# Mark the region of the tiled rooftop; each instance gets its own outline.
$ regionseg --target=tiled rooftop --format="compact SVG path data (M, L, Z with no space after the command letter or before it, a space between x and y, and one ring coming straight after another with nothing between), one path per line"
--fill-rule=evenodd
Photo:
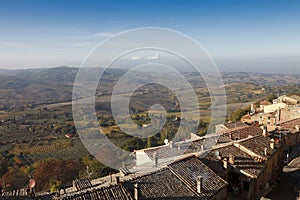
M167 168L162 169L162 170L154 172L153 173L136 178L130 181L124 182L124 187L130 192L133 197L134 193L134 184L137 183L139 184L140 192L140 199L170 199L174 200L178 199L199 199L196 193L195 193L190 189L176 176Z
M199 159L201 160L201 162L205 164L208 167L216 174L220 177L225 180L227 179L227 172L225 168L223 166L223 162L219 161L221 160L212 159L207 157L203 157Z
M300 118L296 118L298 119L295 119L283 122L280 124L283 129L289 129L287 130L291 129L295 129L296 125L300 126Z
M267 155L269 157L277 150L275 148L274 150L270 148L270 138L261 136L259 136L242 142L239 144L245 147L249 150L253 152L258 155L267 159ZM267 154L266 156L265 153L265 147L267 150Z
M57 197L56 199L65 200L80 200L84 199L97 200L133 200L132 196L127 191L123 186L113 185L115 186L106 187L95 189L86 190L79 193L75 193L61 197L62 198Z
M263 134L262 133L262 129L254 126L241 126L239 127L233 128L222 132L223 136L229 138L227 139L237 140L244 139L248 137L249 135L254 136Z
M194 155L188 155L172 163L153 168L149 171L143 171L138 174L138 170L127 173L127 176L122 177L121 184L117 185L110 185L115 183L102 179L103 183L86 188L89 183L85 181L81 181L77 186L81 191L73 191L62 196L57 199L83 199L124 200L133 200L134 196L134 184L138 182L139 188L140 199L162 200L169 199L175 200L184 199L192 200L197 199L210 199L217 193L228 185L226 181L226 170L223 166L223 159L227 157L228 165L238 170L243 174L252 178L257 178L261 173L265 166L265 160L255 158L256 155L266 158L266 159L276 151L270 148L270 139L262 136L262 129L252 126L241 126L223 132L220 138L228 139L230 133L233 138L243 139L239 141L233 141L227 144L222 144L218 147L214 147L211 151L202 151L207 146L212 147L220 135L204 138L192 141L174 143L172 148L168 145L146 149L142 150L153 160L153 154L157 151L159 158L167 158L201 151L204 156L200 158ZM197 177L202 176L202 191L197 194ZM234 155L234 163L230 165L229 156ZM265 156L265 147L267 151L267 156ZM299 123L297 122L284 122L287 123ZM249 134L254 137L248 138Z
M219 143L226 143L234 141L228 137L224 135L220 135L217 142L217 143L221 144Z
M264 162L260 162L256 161L249 155L237 147L233 145L223 147L214 149L214 150L208 153L208 155L201 159L204 161L206 159L205 163L209 163L209 159L211 163L209 166L212 170L220 176L224 176L222 170L220 170L220 164L216 164L218 160L220 162L221 162L217 157L218 154L222 159L227 158L227 160L229 160L229 156L231 153L234 157L234 163L232 166L241 170L250 175L254 177L257 177L260 173L263 168L264 164Z
M296 95L291 95L290 98L292 98L298 101L300 101L300 96Z
M240 121L238 121L236 122L228 123L224 124L225 127L229 129L240 127L250 126Z
M77 190L80 190L91 187L92 185L90 181L88 180L90 179L84 178L80 179L77 179L73 181L73 185L75 186Z
M272 103L266 100L264 100L260 102L260 105L271 105Z
M158 199L170 199L174 200L185 199L189 200L202 199L210 199L218 192L226 187L228 183L216 174L197 157L193 155L177 161L158 170L154 171L128 179L123 179L121 184L97 188L93 187L79 191L75 191L72 193L66 194L56 198L60 200L75 199L94 199L113 200L111 199L120 200L133 200L134 196L134 184L138 182L139 192L139 197L141 200L148 199L154 200ZM197 194L197 184L196 180L197 176L201 176L203 181L202 192Z
M216 174L208 167L203 163L202 163L198 157L194 156L193 156L175 162L169 165L170 170L195 192L197 191L197 177L200 176L203 178L203 191L198 195L203 199L209 199L215 195L216 193L222 189L227 186L227 182L220 177Z

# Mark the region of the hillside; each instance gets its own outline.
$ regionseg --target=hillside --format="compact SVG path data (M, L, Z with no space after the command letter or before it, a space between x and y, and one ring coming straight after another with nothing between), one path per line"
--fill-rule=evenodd
M78 69L70 67L58 67L54 68L45 69L11 70L0 70L0 109L22 109L27 107L31 108L43 104L48 104L71 101L72 97L73 83L75 79ZM282 93L295 93L299 92L299 74L274 74L252 73L231 73L227 72L222 74L227 93L227 97L229 97L229 103L239 103L241 99L244 102L252 101L271 92ZM108 69L104 74L100 81L97 94L111 94L114 85L126 71L118 69ZM209 95L205 89L205 83L196 73L184 73L183 74L196 90L200 88L199 97L208 97ZM141 72L135 72L138 77L146 76ZM141 103L137 103L136 106L140 107ZM263 88L266 91L258 91ZM89 69L92 74L93 70Z

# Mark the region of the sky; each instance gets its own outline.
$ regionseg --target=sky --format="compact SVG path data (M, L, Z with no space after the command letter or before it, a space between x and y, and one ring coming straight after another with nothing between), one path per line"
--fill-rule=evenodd
M64 65L71 66L79 66L82 61L97 44L115 34L129 29L145 27L159 27L173 29L188 35L200 43L207 51L215 61L220 69L226 71L255 71L259 70L268 72L279 71L294 73L299 71L300 63L300 1L296 0L175 0L136 0L120 1L110 0L104 1L96 0L0 0L0 69L34 68L60 66Z

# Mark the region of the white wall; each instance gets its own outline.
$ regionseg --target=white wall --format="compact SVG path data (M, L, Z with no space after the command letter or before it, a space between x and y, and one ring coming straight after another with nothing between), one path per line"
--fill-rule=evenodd
M278 103L276 104L275 104L264 106L264 113L268 113L275 112L279 109L285 108L286 106L286 104L284 103Z
M153 162L144 151L136 151L136 165L140 165L146 163Z

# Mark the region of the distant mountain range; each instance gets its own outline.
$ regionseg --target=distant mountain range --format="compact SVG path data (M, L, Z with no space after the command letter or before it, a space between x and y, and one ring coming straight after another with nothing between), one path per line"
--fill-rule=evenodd
M0 69L0 109L15 106L33 106L41 104L62 102L71 100L72 96L73 84L79 68L62 66L63 67L31 69L20 69L12 70ZM240 83L244 83L262 86L273 86L275 87L279 85L300 85L300 74L278 74L234 72L226 72L222 73L224 84ZM112 91L112 85L127 71L123 69L110 69L104 72L103 80L108 85L104 85L104 89L108 91ZM198 74L188 72L190 73L182 73L192 84L195 87L204 87L205 85ZM136 72L138 76L144 76L142 72ZM93 73L92 68L90 68L91 72Z

